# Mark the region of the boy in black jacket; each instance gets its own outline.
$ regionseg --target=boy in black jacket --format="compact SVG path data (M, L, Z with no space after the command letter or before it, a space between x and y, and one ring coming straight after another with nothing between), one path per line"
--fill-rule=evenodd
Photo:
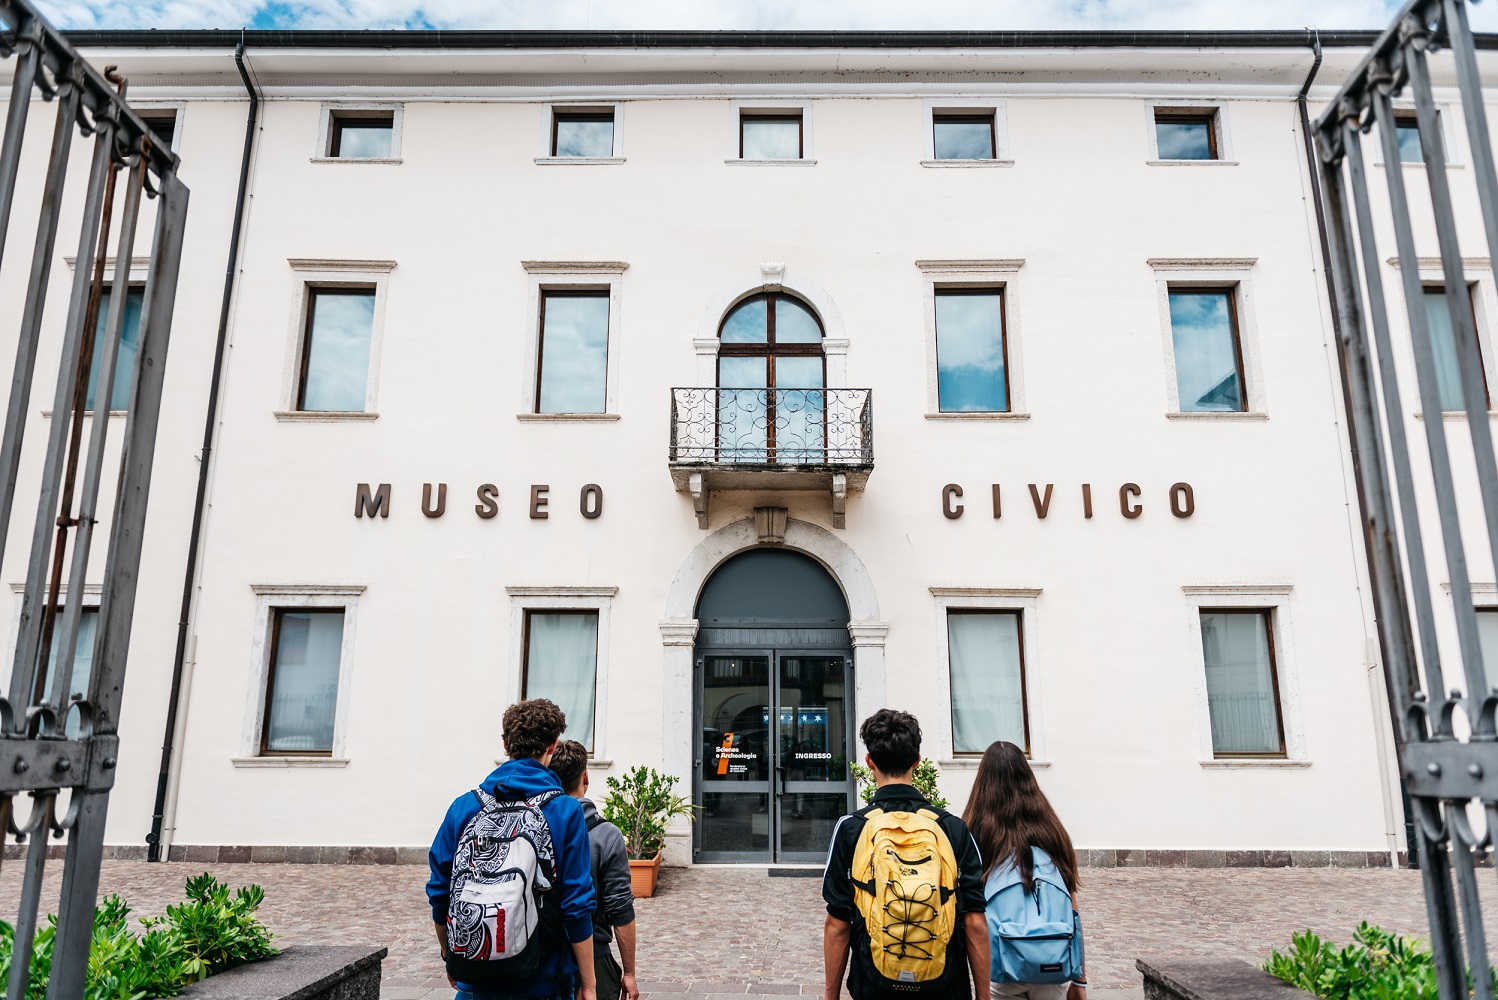
M920 759L921 732L917 719L906 713L883 708L862 723L859 737L868 750L864 763L871 768L878 788L872 804L840 820L833 834L822 892L828 909L824 927L824 1000L837 1000L845 972L849 971L851 948L868 949L872 946L858 911L851 869L853 854L870 808L911 812L923 808L934 811L958 861L957 922L948 950L949 987L942 1000L970 1000L974 983L985 999L989 993L990 952L986 920L982 865L977 846L962 819L931 806L912 784L913 771ZM882 1000L910 995L884 989L877 983L863 981L862 962L853 960L847 986L854 1000Z

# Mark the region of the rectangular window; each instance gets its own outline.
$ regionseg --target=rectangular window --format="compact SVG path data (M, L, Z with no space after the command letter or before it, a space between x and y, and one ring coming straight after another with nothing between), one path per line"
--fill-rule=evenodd
M803 120L800 112L785 114L762 114L743 112L740 118L740 158L751 160L801 159L803 155Z
M1455 339L1455 333L1443 286L1425 286L1424 291L1424 303L1429 330L1441 408L1445 412L1463 412L1466 408L1461 379L1461 371ZM1469 290L1469 302L1473 303L1473 329L1476 330L1475 302L1477 289L1473 286ZM1485 399L1487 395L1485 367L1480 363L1478 369L1483 379ZM1481 363L1481 346L1479 339L1478 351Z
M330 112L328 157L347 159L384 159L393 157L394 114L392 110L342 110Z
M536 398L538 413L606 413L610 295L607 290L591 291L563 291L547 290L541 296L540 343Z
M172 148L174 143L177 112L173 110L148 110L139 113L141 118L166 148Z
M1202 608L1200 620L1214 756L1285 756L1285 746L1275 662L1272 611L1266 609L1230 610Z
M1476 614L1481 652L1487 681L1489 688L1498 687L1498 608L1477 608ZM1464 681L1457 685L1465 689L1466 685Z
M567 718L567 727L564 736L582 743L591 753L594 745L594 721L598 649L598 611L526 611L522 699L547 698L559 706Z
M1412 113L1408 114L1395 113L1395 125L1400 161L1407 163L1424 163L1423 149L1416 116Z
M344 609L273 608L273 630L262 737L261 754L330 755L332 751L344 627Z
M297 403L297 410L321 412L361 412L366 405L376 294L373 288L315 288L308 288L308 300Z
M614 156L614 115L612 111L564 112L553 113L551 153L552 157L575 157L606 158Z
M140 322L143 303L143 287L136 286L128 288L120 341L117 348L115 369L108 406L112 410L124 410L128 407L133 373L139 344ZM105 287L101 294L95 330L95 344L87 386L85 407L90 410L94 408L102 358L100 346L107 323L111 298L111 288Z
M87 697L92 672L95 638L98 616L98 607L86 607L81 610L67 705ZM57 666L58 650L56 639L60 637L60 630L54 633L54 643L50 650L45 678L46 690L50 692ZM65 723L66 733L70 738L77 738L81 728L78 715L68 712ZM56 625L60 627L62 610L60 605Z
M1178 110L1157 108L1154 113L1158 156L1159 160L1215 160L1219 158L1216 130L1216 113L1208 111Z
M1247 411L1247 406L1235 291L1231 289L1170 289L1169 298L1173 352L1177 383L1179 410L1184 412Z
M1003 289L999 288L975 289L938 289L934 295L938 381L938 403L940 412L1008 412L1009 394Z
M947 615L954 754L982 754L994 741L1009 741L1029 752L1024 668L1022 650L1022 617L1020 612L960 611L953 609Z
M997 159L994 114L991 110L980 114L968 113L937 113L933 114L934 146L934 157L938 160L978 160Z

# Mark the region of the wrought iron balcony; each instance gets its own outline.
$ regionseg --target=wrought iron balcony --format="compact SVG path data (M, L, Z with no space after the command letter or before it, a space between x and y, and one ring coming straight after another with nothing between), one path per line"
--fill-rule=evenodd
M707 526L707 503L710 492L730 490L827 490L832 493L834 526L843 527L846 493L861 491L873 469L871 389L712 388L674 388L672 394L669 464L677 489L692 493L700 526Z

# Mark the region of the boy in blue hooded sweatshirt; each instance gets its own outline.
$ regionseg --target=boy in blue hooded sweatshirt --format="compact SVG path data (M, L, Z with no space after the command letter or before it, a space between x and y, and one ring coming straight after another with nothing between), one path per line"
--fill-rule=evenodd
M555 851L557 879L546 895L550 906L559 906L562 941L544 939L545 923L539 930L543 937L529 945L543 947L539 969L527 981L500 990L453 980L458 1000L572 1000L577 983L576 1000L596 1000L592 941L594 901L589 838L582 809L575 797L556 793L540 806ZM510 760L493 771L479 788L498 801L533 800L547 792L561 793L560 781L547 766L566 724L564 713L550 700L538 699L514 703L503 714L503 742ZM450 957L447 926L454 856L465 828L483 809L477 793L470 790L452 802L428 854L431 872L427 889L438 941L445 961Z

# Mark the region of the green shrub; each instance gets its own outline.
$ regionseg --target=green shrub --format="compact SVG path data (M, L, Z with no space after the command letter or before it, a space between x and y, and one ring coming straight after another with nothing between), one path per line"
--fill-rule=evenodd
M1354 942L1340 949L1308 930L1292 935L1292 948L1286 955L1274 950L1264 968L1271 974L1316 996L1333 1000L1438 1000L1439 994L1431 951L1422 939L1401 937L1363 921L1354 934ZM1498 974L1493 980L1498 987Z
M939 772L935 763L928 758L922 758L914 769L912 777L913 785L932 806L941 809L947 808L948 802L941 794L937 786ZM867 803L872 801L876 788L872 773L869 768L861 764L853 763L851 767L854 777L859 783L862 800Z
M679 779L643 766L636 766L620 777L607 777L608 792L601 811L604 818L618 827L625 837L628 857L634 860L648 860L662 849L668 822L680 814L694 819L696 808L689 797L675 794L674 787Z
M105 898L96 909L85 986L85 1000L144 1000L171 997L187 985L234 966L277 954L270 931L254 915L265 894L259 885L244 886L235 892L206 873L186 880L186 901L168 908L164 917L140 919L145 931L137 936L129 930L129 907L118 895ZM35 936L26 1000L44 1000L51 967L57 918L50 916ZM14 945L14 927L0 920L0 982L9 975Z

